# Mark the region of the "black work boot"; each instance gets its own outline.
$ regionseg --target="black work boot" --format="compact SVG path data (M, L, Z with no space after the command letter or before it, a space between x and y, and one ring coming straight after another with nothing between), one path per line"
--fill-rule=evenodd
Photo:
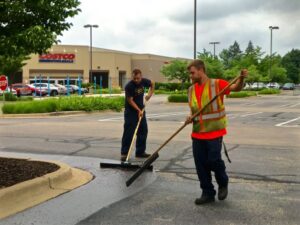
M221 200L225 200L228 194L228 185L221 187L219 187L218 192L218 199Z
M210 203L215 201L215 200L214 196L201 196L201 198L197 198L195 201L196 206L197 205L200 205Z
M136 158L147 158L152 155L150 154L149 154L145 152L141 154L136 154Z
M121 162L125 162L126 161L127 155L125 154L121 154L121 159L120 157Z

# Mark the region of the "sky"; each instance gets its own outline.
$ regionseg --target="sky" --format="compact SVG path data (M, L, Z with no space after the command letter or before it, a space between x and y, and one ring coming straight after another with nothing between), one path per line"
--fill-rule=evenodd
M81 0L81 12L69 21L74 25L59 38L62 44L89 45L89 30L82 27L86 24L96 24L100 27L93 30L93 46L102 48L139 53L145 53L184 58L193 58L194 12L194 0L105 0ZM300 0L197 0L197 52L205 50L213 52L213 46L208 42L217 41L221 42L216 47L216 55L223 49L227 48L236 41L240 44L241 50L245 50L250 39L255 46L260 46L267 55L270 51L270 31L269 26L279 26L279 30L273 30L273 52L283 55L295 48L300 49Z

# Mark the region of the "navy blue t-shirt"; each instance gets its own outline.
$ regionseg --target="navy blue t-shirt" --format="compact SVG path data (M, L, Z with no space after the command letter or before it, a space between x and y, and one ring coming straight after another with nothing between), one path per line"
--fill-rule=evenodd
M132 80L126 85L125 90L126 99L125 100L125 112L133 112L137 111L128 103L127 98L129 97L133 97L133 100L141 110L143 109L144 101L144 89L147 88L151 87L151 80L144 78L142 78L141 82L138 84L134 83Z

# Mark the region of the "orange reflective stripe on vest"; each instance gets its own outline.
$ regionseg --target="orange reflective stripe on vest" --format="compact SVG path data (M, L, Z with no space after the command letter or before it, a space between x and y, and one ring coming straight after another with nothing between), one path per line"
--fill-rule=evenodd
M227 126L227 121L225 112L225 108L220 95L216 100L205 109L202 114L195 118L193 122L193 132L199 133L204 132L208 132L215 131L223 129ZM200 88L196 85L191 86L189 90L189 103L191 110L193 114L200 110L204 106L219 93L219 79L209 79L204 85L203 91L201 96L197 96L198 91L195 89Z

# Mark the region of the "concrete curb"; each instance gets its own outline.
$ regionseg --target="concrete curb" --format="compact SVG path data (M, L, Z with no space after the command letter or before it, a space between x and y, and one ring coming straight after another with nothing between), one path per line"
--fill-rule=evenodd
M42 113L24 114L4 114L0 115L0 119L3 118L41 118L47 117L62 116L71 116L82 115L86 115L99 114L109 112L115 112L111 110L104 110L102 111L95 111L91 112L81 111L66 111L47 113Z
M0 189L0 219L1 219L14 214L53 198L66 192L68 192L87 183L93 179L93 175L91 173L78 169L70 167L66 164L54 161L50 161L38 160L39 161L53 163L60 167L57 171L45 175L31 180L25 181L7 188Z

